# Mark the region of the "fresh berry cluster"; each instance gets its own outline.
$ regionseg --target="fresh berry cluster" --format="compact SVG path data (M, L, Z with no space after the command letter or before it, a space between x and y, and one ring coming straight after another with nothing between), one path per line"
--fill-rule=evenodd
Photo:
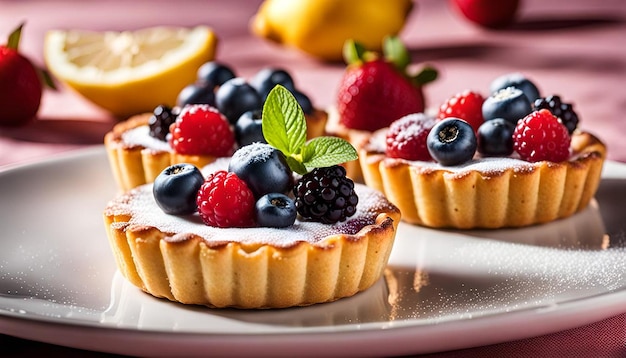
M442 104L436 116L438 122L429 130L425 129L426 115L420 114L422 119L418 121L414 115L404 117L391 124L387 132L386 145L387 155L410 160L435 160L444 165L457 165L468 161L474 157L477 151L480 156L509 156L516 153L521 159L532 162L544 160L558 162L566 160L569 155L570 137L578 125L578 117L569 103L563 103L559 96L540 97L539 91L534 83L519 73L512 73L496 78L490 85L491 94L484 99L478 92L467 90L451 97ZM428 156L425 155L424 146L428 151Z
M172 108L162 105L155 108L149 121L150 135L163 141L169 141L175 151L185 154L200 154L221 156L233 154L229 141L232 137L239 148L254 142L265 142L262 132L260 113L269 91L277 85L283 86L292 93L306 114L312 113L314 109L311 100L295 86L293 79L286 70L279 68L263 68L248 80L237 76L231 67L216 61L204 63L198 70L196 82L185 87L179 94L176 107ZM198 104L215 108L227 121L228 129L223 128L222 122L212 118L214 116L190 115L191 110L185 108L199 108ZM213 136L216 141L207 138L202 135L212 130L212 125L218 125ZM177 135L181 140L172 141L174 130L178 130ZM187 117L178 120L184 112ZM204 138L201 143L197 142L200 138Z
M346 156L342 145L350 145L339 138L319 137L305 144L306 122L301 111L290 111L300 115L297 120L289 120L283 128L283 133L276 129L266 140L272 143L299 143L295 146L280 150L268 143L256 142L244 146L235 151L229 161L227 170L220 170L211 174L205 179L197 168L188 164L178 164L168 167L156 178L153 189L153 195L157 203L166 214L183 215L198 212L204 223L216 227L285 227L293 225L299 212L303 220L311 220L329 224L344 220L355 213L358 200L352 180L348 179L344 168L326 160L330 157L353 159L354 147ZM216 109L206 104L186 105L172 127L171 139L173 143L180 141L183 147L187 142L202 143L203 138L210 142L224 140L225 132L216 128L228 127L229 121ZM179 136L176 130L184 130L184 125L190 125L199 120L216 122L208 126L211 133L201 133L203 128L196 128L199 137L189 138L192 132L186 132L186 136ZM280 86L269 94L268 101L276 102L278 98L287 98L287 107L297 107L297 99L284 87ZM308 171L308 162L329 163L328 167L322 166L307 173L297 172L303 176L296 181L291 163L299 170ZM278 128L270 115L263 115L263 122L273 128ZM312 151L307 154L301 154L304 146ZM220 138L206 139L212 136L215 130ZM283 117L276 119L284 124ZM295 128L289 132L286 127ZM296 136L292 141L289 136Z

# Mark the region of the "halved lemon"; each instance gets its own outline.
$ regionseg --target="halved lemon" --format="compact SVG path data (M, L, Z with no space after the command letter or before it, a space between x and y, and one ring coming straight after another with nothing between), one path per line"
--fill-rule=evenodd
M127 117L134 114L151 111L160 104L174 106L179 92L187 85L195 81L197 69L204 63L214 59L218 39L210 27L198 26L193 28L175 27L153 27L130 31L117 32L109 31L100 32L77 30L52 30L47 33L44 44L44 59L49 70L54 76L89 100L119 117Z

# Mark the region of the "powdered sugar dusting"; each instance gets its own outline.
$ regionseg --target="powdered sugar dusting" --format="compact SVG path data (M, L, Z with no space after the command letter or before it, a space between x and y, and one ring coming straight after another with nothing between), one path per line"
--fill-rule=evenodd
M144 125L134 128L130 129L122 133L122 140L126 145L133 146L141 146L149 149L167 152L171 151L171 148L168 142L159 140L159 139L152 137L149 133L150 129L148 125Z

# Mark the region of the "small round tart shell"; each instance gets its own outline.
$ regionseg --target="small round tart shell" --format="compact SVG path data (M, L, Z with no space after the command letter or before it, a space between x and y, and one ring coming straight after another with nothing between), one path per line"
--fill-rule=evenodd
M366 184L385 193L388 199L400 208L403 220L408 223L435 228L476 229L480 228L495 229L509 227L520 227L545 223L570 216L586 207L595 194L599 184L607 147L598 139L587 131L573 134L571 144L572 154L569 160L559 163L546 161L498 167L487 170L455 169L429 163L409 161L386 157L376 137L384 134L384 129L372 135L368 144L360 150L359 159Z
M173 164L182 163L189 163L201 168L214 161L216 157L209 155L184 155L171 150L156 149L134 144L126 143L123 138L123 133L141 126L147 126L151 113L143 113L129 118L115 125L112 130L105 135L104 142L111 170L118 187L124 191L129 190L140 185L153 182L163 169ZM323 135L327 119L326 111L316 110L311 115L306 115L307 127L307 138L311 138Z
M352 222L354 233L335 233L315 239L299 240L279 229L262 229L264 236L270 241L247 236L251 229L200 228L204 224L197 224L195 231L169 232L150 224L144 225L133 220L133 211L128 207L137 195L151 195L151 183L121 194L109 203L104 211L105 226L119 271L131 283L151 295L186 304L251 309L292 307L328 302L351 296L372 286L382 275L389 258L400 217L399 209L376 193L376 204L369 214ZM282 235L290 238L286 241L272 242L271 235ZM210 240L201 230L214 230ZM229 239L228 235L233 235L234 229L238 240ZM228 234L221 230L231 230Z

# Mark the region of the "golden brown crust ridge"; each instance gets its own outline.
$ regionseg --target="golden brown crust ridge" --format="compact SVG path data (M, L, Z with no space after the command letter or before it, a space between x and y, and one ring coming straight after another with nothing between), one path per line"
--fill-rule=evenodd
M591 133L581 132L573 135L572 142L573 155L571 160L562 163L540 162L524 168L509 167L504 170L481 172L475 170L454 172L440 167L423 167L405 160L388 158L369 147L361 148L360 161L366 184L382 191L402 211L402 219L409 223L438 228L450 227L459 229L517 227L543 223L570 216L586 207L597 190L607 147Z

